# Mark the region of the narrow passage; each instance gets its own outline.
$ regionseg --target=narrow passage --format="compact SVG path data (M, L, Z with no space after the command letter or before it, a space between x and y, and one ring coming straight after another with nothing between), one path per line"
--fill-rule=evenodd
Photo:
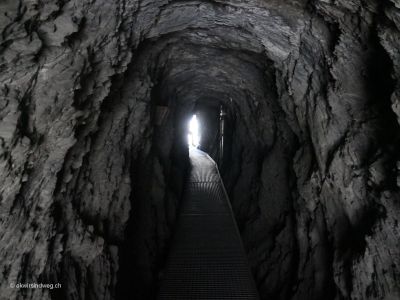
M177 225L160 289L159 299L202 299L206 300L237 299L258 299L258 294L250 272L248 263L232 212L231 208L215 163L207 154L191 146L190 151L191 171L186 187L185 195L181 205L180 213Z

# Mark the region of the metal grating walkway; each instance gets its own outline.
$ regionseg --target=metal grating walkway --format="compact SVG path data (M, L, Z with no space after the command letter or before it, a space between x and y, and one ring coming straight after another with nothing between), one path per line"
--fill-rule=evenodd
M159 299L187 300L196 299L212 300L223 299L258 299L258 294L250 272L247 260L228 200L221 181L216 165L208 155L201 151L193 148L189 150L192 169L187 184L185 196L182 203L181 209L164 276L160 288Z

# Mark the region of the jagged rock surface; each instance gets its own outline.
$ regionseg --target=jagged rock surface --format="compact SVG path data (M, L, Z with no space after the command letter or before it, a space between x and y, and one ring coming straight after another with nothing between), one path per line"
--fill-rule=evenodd
M187 153L184 143L184 126L190 113L197 109L218 113L222 103L227 111L226 153L221 169L262 299L400 299L399 191L400 183L399 136L400 132L400 5L396 0L308 1L136 1L132 0L94 1L7 1L0 2L0 84L0 299L124 299L126 292L134 299L148 299L153 296L175 218L185 173ZM30 289L19 290L8 287L11 282L61 282L62 290ZM157 108L169 107L166 119L161 123ZM204 125L209 132L214 132L218 123L211 120ZM206 147L217 157L212 134Z

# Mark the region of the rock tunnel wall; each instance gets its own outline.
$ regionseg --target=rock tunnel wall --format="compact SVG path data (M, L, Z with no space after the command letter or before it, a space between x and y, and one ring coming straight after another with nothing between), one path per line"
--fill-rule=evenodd
M189 115L201 104L217 111L222 103L228 112L227 147L221 170L262 299L395 299L399 297L400 256L399 249L399 74L399 8L395 1L155 1L9 1L1 2L0 91L0 212L0 295L5 299L124 299L125 292L135 299L151 299L166 254L185 175L187 154L184 125ZM9 289L11 282L62 282L62 290ZM167 118L159 125L157 106L169 106Z

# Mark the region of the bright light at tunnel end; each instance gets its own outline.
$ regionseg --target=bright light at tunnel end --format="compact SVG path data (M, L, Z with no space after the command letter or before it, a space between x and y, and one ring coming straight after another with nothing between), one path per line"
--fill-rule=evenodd
M192 147L196 147L197 148L200 144L200 137L201 139L200 132L200 125L199 123L196 115L193 115L188 125L188 145Z

